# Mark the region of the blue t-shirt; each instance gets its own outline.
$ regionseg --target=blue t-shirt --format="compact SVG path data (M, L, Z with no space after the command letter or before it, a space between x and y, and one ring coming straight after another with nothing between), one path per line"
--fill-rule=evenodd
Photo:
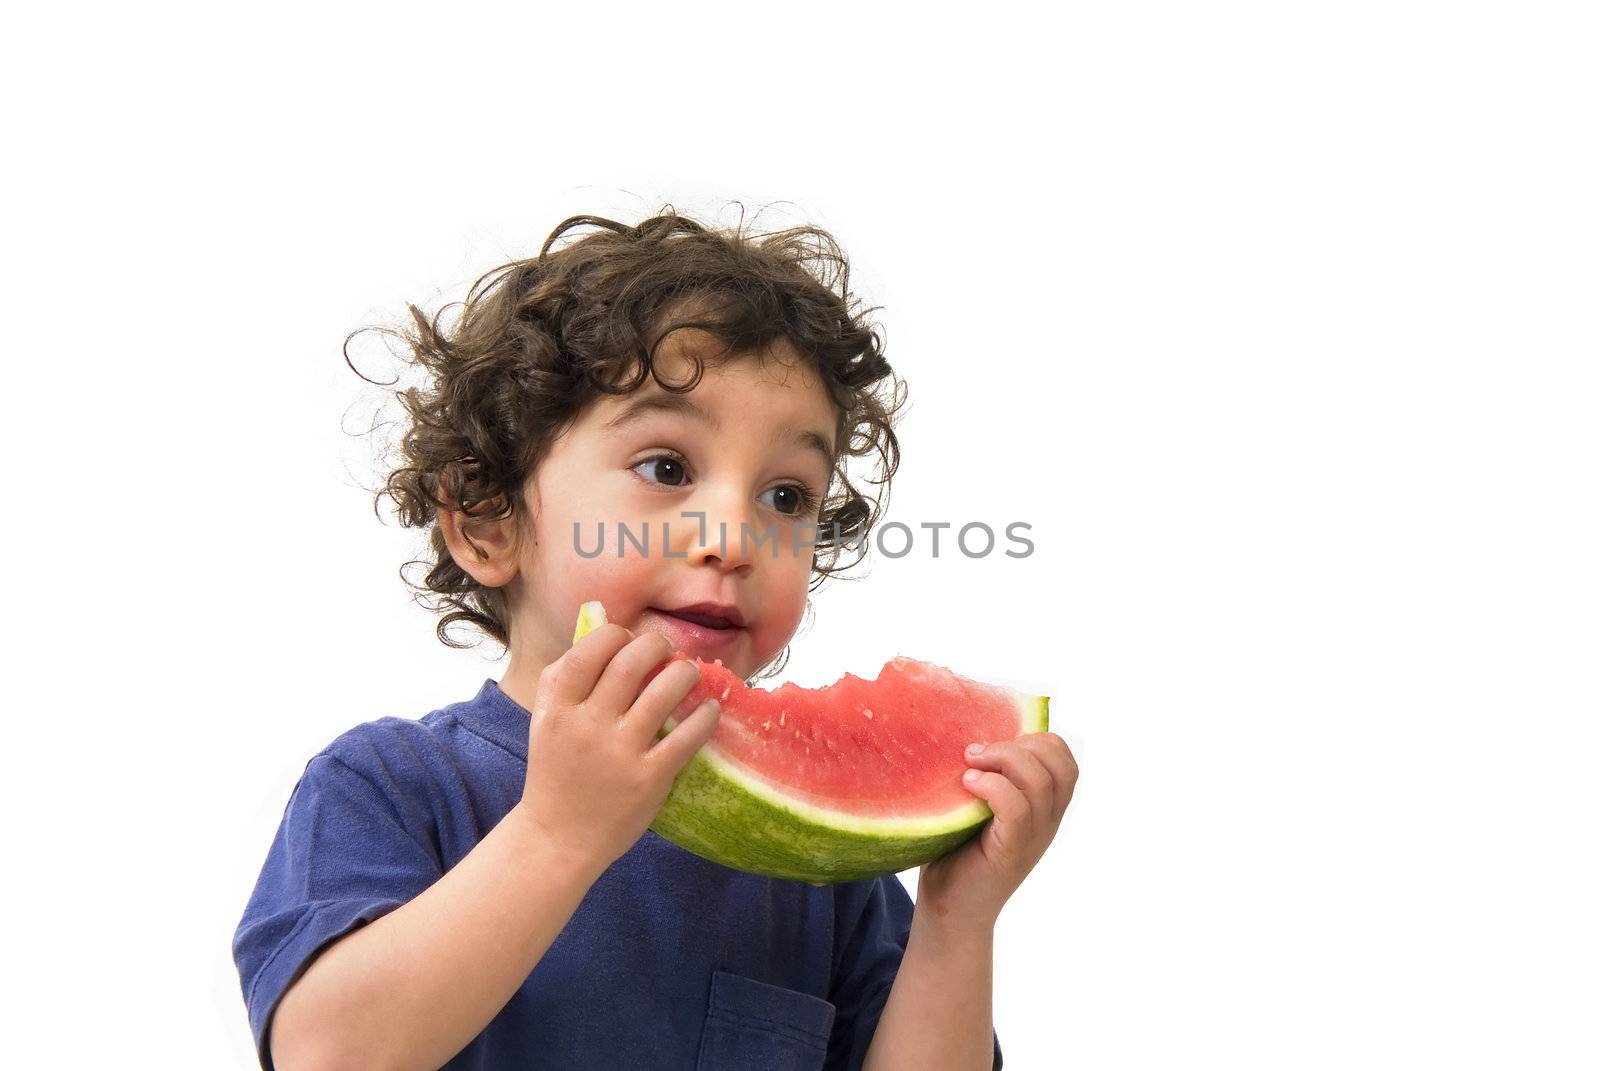
M651 1071L807 1071L860 1068L909 938L914 903L896 876L824 886L748 874L710 862L649 831L592 885L573 916L511 1000L445 1068L449 1071L516 1069L647 1069ZM232 944L262 1068L274 1071L267 1042L269 1020L281 996L325 945L413 899L464 857L522 799L531 714L487 679L475 697L414 719L385 717L356 726L311 759L293 792ZM993 1067L1003 1066L996 1032Z

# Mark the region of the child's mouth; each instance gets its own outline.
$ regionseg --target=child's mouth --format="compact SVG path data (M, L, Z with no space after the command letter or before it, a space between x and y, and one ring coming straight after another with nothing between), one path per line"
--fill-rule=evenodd
M743 627L720 615L694 611L673 611L649 606L646 612L655 616L662 624L662 630L680 649L691 649L689 653L700 650L719 650L730 646L744 631Z
M662 612L686 621L715 629L724 629L734 627L726 618L705 614L688 612L662 611Z

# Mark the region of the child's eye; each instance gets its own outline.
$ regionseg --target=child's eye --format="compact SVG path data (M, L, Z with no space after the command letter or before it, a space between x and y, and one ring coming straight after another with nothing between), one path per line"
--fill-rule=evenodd
M774 488L762 495L763 501L768 494L781 495L781 499L774 501L772 507L779 512L791 516L807 514L814 510L818 503L816 494L803 484L787 484Z
M632 468L648 481L661 483L671 486L677 486L687 481L686 467L680 459L669 455L658 455L635 464Z
M819 497L807 485L795 483L777 486L762 494L760 500L765 502L769 496L775 496L769 507L786 516L800 516L814 511L819 504ZM686 463L679 457L664 454L644 459L630 468L647 482L670 486L682 486L688 482Z

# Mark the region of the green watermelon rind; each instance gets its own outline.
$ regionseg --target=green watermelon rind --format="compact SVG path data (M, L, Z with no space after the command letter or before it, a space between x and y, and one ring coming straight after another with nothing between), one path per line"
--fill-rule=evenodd
M970 804L933 817L864 818L810 805L746 774L707 744L680 770L667 800L648 828L678 846L708 860L738 870L778 878L807 881L817 885L866 879L903 871L941 857L976 834L993 813L983 800L975 796ZM1048 697L1013 694L1019 715L1019 735L1048 729ZM659 735L666 736L675 723L669 720Z

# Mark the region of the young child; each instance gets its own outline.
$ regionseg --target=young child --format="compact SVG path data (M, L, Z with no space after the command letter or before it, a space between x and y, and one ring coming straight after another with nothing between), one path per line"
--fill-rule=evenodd
M534 259L514 262L475 283L453 333L411 308L416 330L404 337L431 376L428 390L406 390L405 462L385 483L406 524L429 526L434 560L425 582L446 624L465 621L507 646L511 661L501 681L418 719L383 717L348 730L310 760L291 797L232 945L263 1068L688 1069L1000 1068L1002 1055L991 1017L993 927L1000 908L1053 838L1076 782L1076 765L1059 735L1034 733L972 755L970 789L996 813L979 836L920 872L916 907L896 876L823 886L746 874L706 861L647 830L679 770L714 731L720 713L708 702L656 739L699 676L691 661L650 675L675 649L722 662L751 682L781 667L814 581L836 570L841 546L858 547L883 505L856 492L844 461L875 454L885 488L899 458L893 427L904 389L849 300L846 262L825 232L802 227L763 238L711 229L669 209L634 227L583 215L562 223ZM581 603L598 599L612 622L570 644ZM553 251L556 238L580 223L603 229ZM648 537L646 549L618 543L617 525ZM840 293L814 263L839 267Z

